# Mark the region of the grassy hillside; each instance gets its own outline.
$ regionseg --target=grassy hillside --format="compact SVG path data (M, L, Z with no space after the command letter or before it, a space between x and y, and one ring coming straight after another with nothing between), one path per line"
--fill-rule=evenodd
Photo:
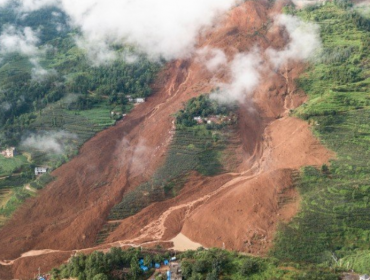
M365 260L369 259L370 233L369 199L370 195L370 168L368 160L370 155L370 70L369 66L370 52L369 46L370 38L370 20L362 17L349 7L328 3L323 6L311 8L297 13L300 17L316 21L320 25L323 44L323 55L300 79L299 83L309 97L309 101L303 106L297 109L294 114L305 119L311 124L314 132L328 148L336 152L337 158L331 162L330 166L322 166L321 171L311 167L303 169L300 177L295 183L303 198L300 212L291 223L282 226L276 240L276 245L272 254L281 260L316 264L347 269L353 268L362 273L370 272L370 265Z
M39 39L35 46L36 51L31 55L8 51L2 51L0 55L0 150L9 147L16 147L20 154L13 159L0 158L0 219L4 220L29 196L35 193L24 187L29 184L33 190L41 188L53 179L48 175L36 179L33 173L34 166L47 166L51 170L61 165L77 154L80 146L98 132L114 124L121 114L129 112L132 107L127 97L145 97L151 94L150 85L160 66L159 64L148 60L143 54L137 53L133 47L127 46L116 49L119 56L132 55L129 63L122 58L112 62L96 65L88 59L86 51L77 47L76 40L80 31L71 29L68 25L68 17L58 8L47 8L23 14L16 11L17 1L10 5L0 9L0 32L21 37L25 27L31 28ZM43 69L40 76L35 75L39 68ZM112 117L111 111L118 113Z

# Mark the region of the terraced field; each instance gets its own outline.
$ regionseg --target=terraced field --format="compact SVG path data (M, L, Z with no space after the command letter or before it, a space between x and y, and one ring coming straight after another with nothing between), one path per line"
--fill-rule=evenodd
M15 55L8 58L9 62L5 61L4 62L1 66L0 69L0 79L1 83L8 82L14 82L18 80L16 79L22 79L23 76L31 73L32 65L27 58L23 57L19 55Z
M62 100L42 110L39 115L29 128L41 131L47 131L64 130L70 133L76 134L78 137L78 144L81 144L98 132L114 124L115 120L110 117L110 110L109 106L105 105L96 106L96 107L90 110L78 111L66 109L66 105Z
M110 107L106 105L99 105L90 110L79 111L73 110L68 110L64 100L61 101L49 106L40 112L36 119L30 126L31 130L43 133L51 133L51 134L60 132L67 133L63 139L60 139L61 145L64 149L63 154L58 153L54 154L49 152L47 155L37 148L31 149L32 159L35 164L45 165L49 166L56 167L68 160L68 158L74 155L78 152L78 148L87 140L93 136L98 132L114 124L116 120L111 118L110 113Z
M281 227L281 231L277 238L273 255L283 260L325 264L332 267L339 267L347 269L356 268L358 272L367 273L370 269L370 265L358 264L365 252L370 248L370 203L370 166L369 162L370 150L370 113L369 102L370 98L369 69L367 62L370 57L368 42L370 31L370 22L363 19L359 22L351 10L345 10L332 4L314 9L310 16L316 19L321 27L324 48L324 57L301 78L300 83L309 95L310 99L307 104L296 111L297 115L309 121L314 132L326 146L337 153L337 159L332 161L330 166L323 165L320 170L310 166L303 170L295 183L303 197L300 214L290 223ZM330 59L325 54L338 53L337 59ZM351 47L351 53L339 52L339 50ZM347 74L337 75L339 71ZM300 15L306 17L305 11Z

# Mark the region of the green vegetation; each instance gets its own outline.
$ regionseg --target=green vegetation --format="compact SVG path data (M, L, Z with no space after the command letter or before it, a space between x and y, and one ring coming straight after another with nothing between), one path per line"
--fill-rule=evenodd
M26 190L22 187L14 187L16 188L6 189L0 189L0 193L3 192L8 192L8 196L2 197L4 198L3 202L2 200L3 206L0 206L0 225L2 224L1 221L5 222L7 218L9 218L12 214L24 201L26 199L34 195L34 193L30 191Z
M148 61L145 57L140 55L135 63L116 62L108 65L98 66L91 66L83 51L79 50L75 45L73 39L74 33L65 38L58 38L48 43L58 51L49 54L42 63L45 69L56 71L57 75L51 74L41 80L34 80L31 75L31 66L26 58L19 55L11 55L3 60L0 64L0 103L5 110L0 110L0 147L18 144L26 130L33 129L32 125L38 113L47 106L65 97L71 97L70 92L77 94L74 100L67 109L76 111L85 110L90 110L96 107L106 107L108 116L112 109L119 107L122 113L129 109L127 96L138 97L147 97L151 92L149 86L160 65ZM86 115L87 119L95 114Z
M37 178L37 179L30 183L30 187L34 188L35 189L41 189L51 182L56 178L49 173L45 173Z
M146 279L154 273L154 268L145 273L140 269L139 260L143 259L146 265L152 264L152 262L160 263L169 258L170 254L164 250L143 251L136 249L132 249L124 251L119 248L111 248L111 250L106 254L97 251L88 256L80 254L72 257L68 263L63 265L58 269L54 269L51 271L52 279L57 279L76 278L80 280L89 279L140 279Z
M212 249L206 250L200 248L196 251L187 251L176 256L181 266L182 276L184 280L204 280L233 279L238 280L249 279L253 280L288 279L295 280L300 279L335 280L339 278L337 274L328 272L313 268L307 268L303 270L298 268L279 266L277 260L269 258L264 259L260 258L256 258L218 249ZM147 279L154 274L156 280L168 278L163 274L155 271L153 267L155 263L160 263L163 267L163 261L168 259L175 252L170 253L161 249L144 250L132 249L123 251L119 248L113 248L106 254L99 252L95 252L88 256L82 255L78 255L70 259L69 263L63 265L58 269L51 270L52 279L58 279L77 278L78 280L91 279ZM140 268L139 261L142 260L145 265L151 267L145 274Z
M121 47L113 46L118 55L134 58L129 63L122 59L97 65L88 59L86 51L77 47L76 40L80 31L71 29L67 23L69 19L62 11L54 7L50 7L30 12L26 14L18 13L16 7L19 3L15 0L11 5L0 9L0 31L18 35L22 34L27 26L37 33L38 41L36 54L28 56L20 53L2 52L0 60L0 150L9 147L16 147L21 154L13 159L6 159L0 156L0 215L9 216L23 200L30 196L29 191L24 191L23 186L29 184L35 189L40 189L53 179L48 174L36 179L32 171L35 166L48 166L50 171L66 162L77 153L80 146L98 132L112 125L133 107L127 98L146 97L151 94L150 84L159 69L160 64L148 60L145 55L138 53L130 46ZM35 61L43 70L44 74L40 76L35 75ZM56 150L45 149L44 142L52 142ZM33 140L25 144L29 138Z
M331 162L330 166L324 166L319 170L313 167L304 168L295 183L302 196L301 210L291 223L281 226L272 255L283 261L292 261L302 263L313 263L319 266L347 269L354 269L359 272L369 272L369 267L366 262L369 258L370 240L370 206L369 202L370 192L370 168L368 159L370 155L370 70L369 66L370 52L369 46L370 30L370 21L362 17L348 7L348 1L338 1L337 5L333 3L315 7L296 13L302 18L314 20L321 26L321 35L323 42L323 56L300 78L299 83L309 96L309 102L296 110L295 114L311 122L314 132L328 148L336 152L337 158Z
M33 131L38 131L40 136L45 135L41 139L50 137L62 147L62 151L44 151L42 146L35 145L35 147L21 147L30 153L33 164L42 166L45 165L51 168L55 168L66 162L69 158L77 154L79 147L98 132L114 124L116 119L111 116L109 105L103 104L98 104L87 110L75 110L69 109L71 105L70 99L76 97L76 95L70 95L61 100L48 106L35 115L33 121L28 127ZM58 137L59 133L62 136Z
M85 51L76 46L75 37L80 34L68 26L68 18L62 11L56 8L47 8L31 12L24 15L17 13L14 2L12 6L0 9L0 32L12 26L21 32L26 26L35 31L40 30L37 34L40 39L37 46L39 50L38 60L41 67L49 73L35 79L33 71L34 63L28 57L18 53L6 53L1 56L0 67L0 148L7 146L15 146L20 142L25 131L33 129L32 124L37 114L47 106L73 93L78 95L68 108L72 110L78 110L92 109L96 107L107 107L108 112L118 106L122 112L129 109L127 96L136 97L145 97L151 94L150 84L159 68L159 64L149 61L143 54L137 53L133 47L128 46L119 48L115 47L118 54L129 55L136 60L127 62L123 59L118 59L110 64L93 65L86 55ZM93 114L84 116L90 119Z
M5 177L10 175L14 172L15 173L19 172L25 167L29 168L29 164L26 157L22 155L18 155L13 158L6 158L2 155L0 155L0 178Z
M150 181L143 184L134 190L125 195L120 203L113 207L109 216L109 220L117 220L126 218L138 212L142 209L154 202L162 201L169 198L176 196L183 186L191 171L196 171L205 176L212 176L218 174L227 170L227 166L220 160L224 155L225 149L230 145L238 145L232 141L235 131L235 127L236 117L233 113L233 109L225 107L218 106L205 95L200 96L192 99L186 104L185 109L179 112L176 119L177 127L165 162L163 166L159 168ZM222 113L230 117L223 122L219 119L215 120L220 122L219 124L215 123L210 124L204 123L196 125L190 121L200 112L203 112L202 116L206 118L217 112ZM98 240L102 240L99 236Z

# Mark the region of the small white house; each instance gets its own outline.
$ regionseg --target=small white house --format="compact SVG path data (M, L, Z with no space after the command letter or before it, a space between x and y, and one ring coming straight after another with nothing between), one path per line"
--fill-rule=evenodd
M47 173L48 169L49 168L43 167L35 167L35 174L36 176L39 175Z
M359 280L370 280L370 276L366 274L362 275L361 274Z
M145 98L135 98L134 102L135 100L135 103L144 103L145 102Z
M197 116L193 118L198 124L202 124L203 122L203 120L201 116Z

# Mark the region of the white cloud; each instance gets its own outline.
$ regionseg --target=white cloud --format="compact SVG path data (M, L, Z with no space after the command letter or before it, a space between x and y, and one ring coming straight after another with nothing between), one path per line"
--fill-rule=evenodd
M218 92L211 94L211 98L215 99L222 103L246 102L252 95L260 83L261 71L274 71L282 66L292 60L299 61L306 61L312 59L317 52L321 50L321 42L318 24L305 22L296 17L288 15L277 15L274 20L274 24L278 27L284 27L289 35L289 40L285 47L281 50L269 48L262 54L257 48L247 54L243 53L235 55L231 63L227 66L230 70L230 83L218 84L220 89ZM262 68L262 57L266 58L274 69ZM215 59L216 65L223 59ZM214 57L223 58L222 53Z
M45 50L49 47L47 45L44 49L40 49L37 45L39 43L38 32L33 31L30 27L26 27L18 30L15 26L10 25L5 27L3 31L0 35L0 55L5 55L13 53L19 53L29 58L29 60L33 66L32 73L32 79L35 80L40 81L44 80L47 76L56 74L56 70L47 70L43 68L40 64L40 58L45 54Z
M33 66L31 74L32 80L42 82L40 81L44 81L47 77L58 74L56 73L58 72L54 69L44 69L40 64L38 58L30 58L30 62L34 65Z
M24 140L22 141L21 146L25 148L29 148L38 150L49 153L63 154L65 150L65 145L66 141L73 139L77 139L77 135L62 131L55 132L42 132L37 134L33 134L29 136Z
M103 65L107 64L116 60L118 57L117 53L113 50L111 48L106 42L99 40L87 40L80 38L76 38L76 42L78 47L86 52L89 59L92 63L94 66Z
M39 50L37 46L39 40L36 32L33 31L30 27L26 27L21 30L17 30L15 26L10 25L5 27L3 31L0 35L0 54L16 53L20 53L26 56L35 56L39 55Z
M268 55L269 59L276 68L279 68L282 64L286 63L291 60L305 61L313 57L315 53L319 52L321 49L321 41L320 37L319 26L316 24L308 22L305 22L296 17L289 15L282 15L275 16L274 24L281 27L285 28L289 35L290 40L283 50L276 50L271 48L266 51L267 56Z
M226 56L224 52L221 50L216 48L204 47L205 48L198 49L197 52L197 61L205 65L207 69L211 72L214 72L220 69L220 67L227 65L228 61Z
M230 83L219 84L220 90L221 91L211 94L211 98L216 100L221 103L233 103L238 102L242 103L246 101L253 93L259 84L260 80L261 58L259 54L258 49L254 49L251 53L243 53L237 54L229 65L231 77Z
M9 2L11 0L0 0L0 8L6 6Z
M128 44L136 46L139 51L147 53L151 58L156 59L163 57L167 59L181 58L186 57L194 51L198 35L201 30L211 25L215 20L219 20L224 13L242 0L190 0L184 1L162 0L78 0L22 0L20 10L24 12L33 11L48 6L54 5L60 7L70 16L72 25L82 28L83 40L90 45L98 44L98 46L88 48L90 58L105 62L111 60L114 56L108 46L114 44L119 45Z
M62 0L62 7L72 19L73 24L80 27L84 35L84 39L90 42L101 42L109 44L121 44L126 43L134 45L138 47L139 51L143 51L148 54L153 58L163 57L169 59L185 57L193 51L197 40L197 36L202 28L209 26L212 22L236 3L236 0L189 0L185 1L159 0L155 1L151 0L97 0L93 1L89 0Z
M130 165L131 172L140 173L144 173L147 166L147 155L152 153L152 149L147 146L144 139L140 138L138 142L134 146L125 136L118 144L115 154L119 155L119 166ZM131 157L127 157L127 154L131 154ZM121 152L124 151L124 153Z
M58 5L59 1L57 0L21 0L21 5L20 7L21 11L26 12L30 12L43 8L47 7L52 6Z

